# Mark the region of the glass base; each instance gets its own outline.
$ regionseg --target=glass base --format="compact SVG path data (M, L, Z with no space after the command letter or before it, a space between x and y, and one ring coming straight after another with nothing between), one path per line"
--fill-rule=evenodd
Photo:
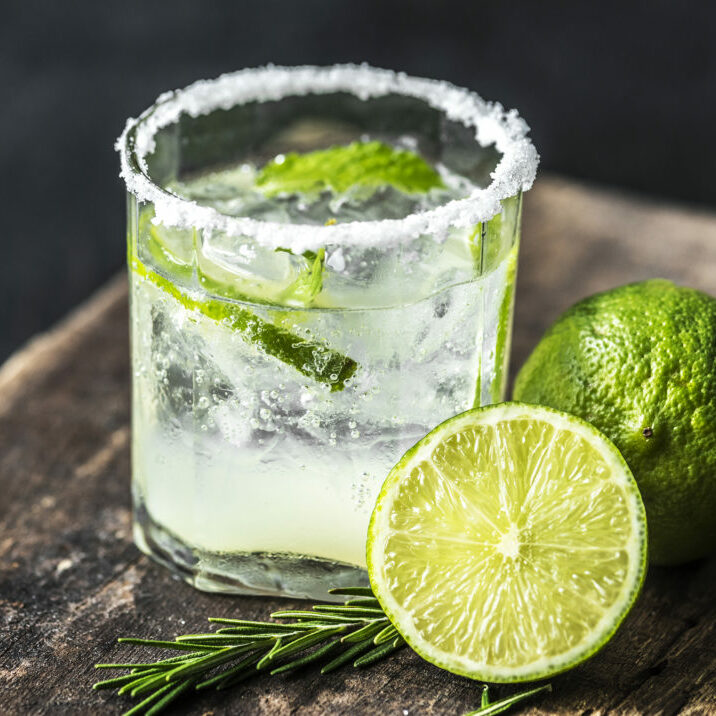
M346 598L328 594L328 589L351 586L369 586L367 571L354 565L290 553L226 553L208 552L188 546L153 520L141 506L134 514L133 534L135 543L140 550L201 591L229 594L275 596L322 601L341 602Z

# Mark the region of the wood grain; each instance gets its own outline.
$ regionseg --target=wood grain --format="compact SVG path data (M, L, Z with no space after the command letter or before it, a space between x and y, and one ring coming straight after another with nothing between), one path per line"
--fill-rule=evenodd
M50 333L34 341L0 370L0 714L69 714L120 713L130 702L112 694L91 692L94 663L138 656L142 650L116 646L116 635L168 636L204 628L207 615L261 618L288 601L208 595L193 590L139 554L131 542L129 483L129 408L126 289L121 277ZM550 177L541 179L526 199L512 365L519 365L553 319L572 302L592 292L649 276L665 276L716 294L716 216L663 205ZM553 680L554 693L528 706L523 713L716 714L716 559L676 569L651 569L641 600L613 641L587 664ZM261 677L242 690L185 701L178 714L335 714L458 715L479 705L480 685L435 669L408 651L367 671L344 670L323 678L309 671L298 677ZM512 693L513 687L496 688L496 696Z

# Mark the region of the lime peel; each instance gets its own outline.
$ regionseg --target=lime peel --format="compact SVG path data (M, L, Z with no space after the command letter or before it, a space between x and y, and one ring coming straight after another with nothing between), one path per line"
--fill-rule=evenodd
M454 673L488 682L520 682L545 678L581 663L607 643L634 604L646 572L646 518L637 486L621 454L605 436L579 418L547 408L517 403L506 403L468 411L444 422L409 450L389 474L378 498L368 531L367 560L372 589L387 615L408 644L427 661Z

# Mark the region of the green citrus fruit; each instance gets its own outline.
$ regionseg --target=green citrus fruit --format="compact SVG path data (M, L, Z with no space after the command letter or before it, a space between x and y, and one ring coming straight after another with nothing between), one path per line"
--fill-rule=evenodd
M367 562L372 589L392 622L411 647L428 661L455 673L489 682L515 682L542 678L566 670L588 658L609 640L635 601L644 577L646 561L646 518L638 489L627 465L613 444L592 426L571 415L538 406L508 403L470 410L442 423L405 454L387 477L372 514L367 541Z
M716 300L700 291L679 287L666 280L648 280L601 293L577 303L555 322L530 356L517 377L513 396L518 400L551 406L578 415L596 426L616 444L634 473L645 504L649 523L649 557L654 564L677 564L707 555L716 549Z

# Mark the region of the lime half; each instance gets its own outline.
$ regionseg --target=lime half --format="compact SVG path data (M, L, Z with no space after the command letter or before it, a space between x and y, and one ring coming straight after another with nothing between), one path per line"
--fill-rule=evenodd
M614 445L591 425L568 414L528 404L506 403L468 411L442 423L405 454L387 477L372 516L368 534L367 561L372 588L388 616L409 645L425 659L452 672L488 682L533 681L568 669L594 654L612 636L636 600L646 569L646 518L640 495L630 470Z

